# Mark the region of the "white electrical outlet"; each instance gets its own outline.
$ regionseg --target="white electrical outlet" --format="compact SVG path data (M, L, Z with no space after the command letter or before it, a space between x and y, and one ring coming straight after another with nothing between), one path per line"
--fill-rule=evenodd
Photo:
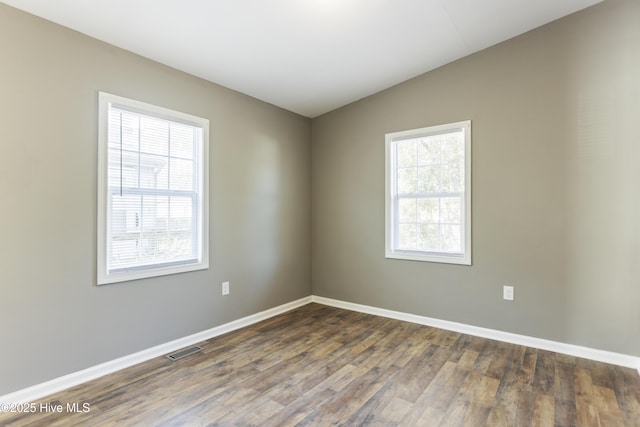
M222 283L222 295L228 295L230 292L230 282L228 281Z
M504 286L503 289L503 299L506 300L510 300L510 301L514 300L514 287L512 286Z

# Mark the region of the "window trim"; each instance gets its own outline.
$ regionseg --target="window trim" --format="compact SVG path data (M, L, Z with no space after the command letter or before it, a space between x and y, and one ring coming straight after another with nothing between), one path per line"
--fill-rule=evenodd
M188 114L104 92L98 92L98 162L97 193L97 285L102 285L199 270L208 269L209 265L209 120ZM198 229L202 231L197 243L199 259L192 263L175 265L171 261L153 268L138 268L124 269L109 273L107 265L109 226L108 216L109 202L108 173L108 147L109 110L111 106L154 117L202 128L202 144L200 156L202 165L198 179L200 183L199 214Z
M452 123L389 133L385 134L385 258L418 261L466 265L471 265L472 261L471 252L471 223L471 119ZM397 224L395 210L397 197L396 190L397 173L396 158L394 151L394 142L424 136L435 135L458 129L464 130L465 158L464 162L465 170L465 177L464 182L465 186L463 199L464 207L463 211L464 219L462 223L464 229L462 234L463 242L463 254L461 255L422 251L411 251L395 249L394 242Z

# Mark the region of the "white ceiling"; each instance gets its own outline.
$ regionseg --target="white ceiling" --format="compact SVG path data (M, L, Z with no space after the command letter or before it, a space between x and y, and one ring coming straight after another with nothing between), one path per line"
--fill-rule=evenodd
M603 0L1 0L5 3L146 57L308 117L314 117L579 10Z

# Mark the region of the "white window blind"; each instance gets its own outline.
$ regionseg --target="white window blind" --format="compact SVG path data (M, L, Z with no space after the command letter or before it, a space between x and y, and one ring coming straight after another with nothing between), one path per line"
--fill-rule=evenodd
M387 243L386 256L392 258L470 264L470 121L388 134L386 139L387 149L387 219L386 231Z
M99 284L161 275L207 268L206 221L207 217L206 176L206 151L209 121L196 117L100 92L100 153L99 244Z

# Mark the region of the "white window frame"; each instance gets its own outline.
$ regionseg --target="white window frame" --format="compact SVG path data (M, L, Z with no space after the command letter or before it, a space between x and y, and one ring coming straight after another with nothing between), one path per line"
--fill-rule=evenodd
M471 120L458 122L385 134L385 179L386 185L385 206L385 258L467 265L471 265L471 151ZM461 222L463 227L462 234L462 253L452 253L432 252L416 250L400 250L397 245L398 213L397 176L396 142L405 140L451 132L457 130L464 130L464 189L462 213L464 217Z
M98 158L97 241L97 284L100 285L206 269L209 267L209 193L208 189L209 173L208 159L209 155L209 120L199 117L104 92L98 92ZM111 208L108 184L108 150L109 112L112 107L170 121L190 125L202 129L202 140L198 151L200 163L198 182L198 220L196 238L196 259L187 263L165 263L146 266L142 268L121 269L110 272L108 262L110 255L109 237L111 233L110 218Z

